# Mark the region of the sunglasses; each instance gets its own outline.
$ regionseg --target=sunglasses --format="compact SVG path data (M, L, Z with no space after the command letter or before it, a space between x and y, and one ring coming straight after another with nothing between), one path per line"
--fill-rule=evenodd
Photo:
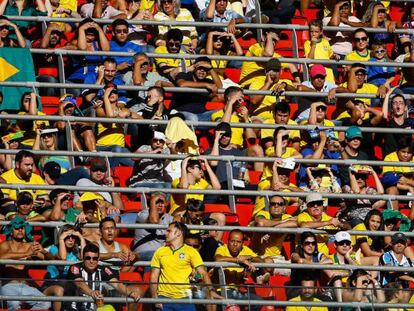
M307 203L307 206L310 207L318 207L323 205L323 201L315 201L313 202Z
M354 74L357 76L365 76L366 74L366 72L361 70L362 71L358 71Z
M212 68L210 68L199 66L201 67L197 67L197 71L198 70L206 72L210 72Z
M149 62L145 62L141 64L141 67L148 66L149 66Z
M375 54L381 54L386 52L386 50L384 49L379 49L381 50L377 50L376 49Z
M368 39L368 37L364 36L366 37L362 37L358 38L356 37L355 36L354 41L359 42L366 42Z
M406 245L406 242L402 240L399 240L395 242L392 242L393 245L400 244Z
M269 202L269 206L272 207L278 206L279 207L285 206L285 203L283 202Z
M220 136L223 137L231 137L231 133L224 133Z
M9 30L9 26L5 25L1 25L3 26L0 26L0 30L4 30L5 29Z
M127 34L128 33L128 29L118 29L120 30L115 30L116 35L117 34L121 34L122 33Z
M181 43L179 42L168 42L168 46L171 47L179 48L181 47Z
M106 169L102 168L95 168L90 170L93 172L99 172L97 171L104 173L106 172Z
M364 179L366 179L366 175L364 174L356 174L354 175L357 180L360 179L366 180Z
M75 239L76 237L74 235L70 235L66 237L65 240L68 239Z
M165 0L160 2L162 3L160 4L168 4L166 3L171 4L173 3L173 0Z
M97 256L86 256L85 255L84 260L91 261L98 261L99 259L99 257Z
M51 36L52 35L60 36L61 34L61 32L56 30L55 30L51 32Z
M311 245L316 246L317 244L317 242L315 241L306 241L302 243L304 244L302 245L307 246Z
M338 246L342 246L346 245L347 246L351 246L351 241L345 240L343 241L337 242L337 243Z
M325 106L324 106L320 105L322 106L317 106L316 109L316 111L320 111L325 112L327 111L327 107Z
M379 11L378 9L378 14L382 13L385 14L386 12L386 10L384 9L380 9Z
M284 135L283 137L282 135L282 140L288 140L289 139L289 135Z
M155 143L165 143L165 141L161 139L157 139L155 138L151 140Z
M322 75L315 75L314 78L317 79L325 80L326 78L326 76Z
M44 133L46 134L41 134L41 137L44 138L48 137L49 138L53 137L53 134L51 133Z

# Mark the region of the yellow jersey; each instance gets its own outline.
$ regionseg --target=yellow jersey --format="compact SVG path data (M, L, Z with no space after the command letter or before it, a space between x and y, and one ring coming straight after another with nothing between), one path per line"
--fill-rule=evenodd
M181 59L164 58L160 57L155 57L154 60L157 67L157 69L159 65L163 63L170 67L172 67L176 68L180 66L181 66ZM154 53L159 54L169 54L169 53L166 46L158 46L154 51ZM185 60L185 64L188 68L191 64L189 60ZM185 54L185 52L181 50L180 50L179 54Z
M185 205L188 199L195 199L203 201L204 197L204 194L172 194L170 202L170 209L169 214L172 214L177 210L181 208L185 208ZM204 179L202 178L197 182L193 185L189 185L188 189L196 189L201 190L209 188L210 184ZM172 188L177 189L180 182L179 178L176 179L172 181Z
M14 169L5 172L0 176L5 180L7 184L15 184L38 185L44 185L46 184L42 177L34 173L31 174L29 181L21 180L16 174ZM2 193L3 191L4 196L10 199L15 200L17 199L17 191L13 189L2 188ZM33 190L25 189L24 191L30 192L32 195L34 200L36 200L38 196L48 195L48 190Z
M328 311L328 308L326 307L310 307L298 306L287 306L286 309L286 311ZM289 301L298 302L302 301L300 296L298 296L296 297L289 300ZM322 301L316 298L313 298L312 302L320 302Z
M371 53L368 49L367 52L367 54L363 55L359 54L356 50L353 51L349 53L345 56L345 60L350 61L358 62L365 61L369 61L369 60L371 57Z
M243 137L244 129L242 128L238 128L232 127L231 130L231 144L241 147L243 146ZM224 114L224 110L220 110L212 114L211 119L212 121L216 122L220 121ZM240 123L240 120L238 116L232 113L230 121L232 123Z
M215 256L219 255L227 257L233 257L230 253L227 245L223 245L218 247L215 253ZM248 247L244 245L238 256L247 256L258 257L258 255L252 250ZM240 273L244 271L244 267L226 267L225 270L231 271L235 271Z
M155 252L151 261L151 269L160 269L160 274L158 282L158 294L169 298L176 299L191 297L190 277L194 269L205 264L197 250L185 244L177 250L173 250L168 246L159 247Z
M125 147L125 142L124 125L120 123L98 123L98 130L97 141L96 146L118 146Z
M328 60L332 58L334 54L332 47L330 45L329 41L323 38L318 42L316 43L313 60L314 59L324 59ZM330 68L326 68L325 66L326 72L326 81L333 83L335 83L335 79L333 74L333 70ZM304 52L306 57L309 57L310 49L311 51L311 42L312 41L308 40L304 42Z
M382 175L388 172L398 173L396 174L412 173L414 172L414 168L413 167L409 167L389 166L384 166L382 171ZM397 162L401 162L398 157L397 152L395 152L388 154L384 159L384 161ZM414 162L414 158L413 156L410 162Z
M261 139L271 137L273 141L274 133L275 129L261 129ZM301 140L300 139L300 131L298 130L289 130L289 139L295 141ZM274 118L272 119L267 119L262 123L267 124L275 124L275 122ZM293 120L289 119L287 123L289 125L299 125ZM282 123L280 126L284 126Z

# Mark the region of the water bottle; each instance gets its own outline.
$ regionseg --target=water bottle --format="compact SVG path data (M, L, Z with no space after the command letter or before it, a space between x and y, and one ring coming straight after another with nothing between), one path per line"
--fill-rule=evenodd
M238 179L240 180L244 180L244 176L247 169L247 163L245 162L241 162L240 166L239 171Z

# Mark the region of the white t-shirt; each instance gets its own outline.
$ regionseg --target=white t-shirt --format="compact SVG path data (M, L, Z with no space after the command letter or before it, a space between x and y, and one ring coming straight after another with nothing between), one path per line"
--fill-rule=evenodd
M118 10L111 6L108 6L104 9L106 10L103 10L101 18L104 18L111 19L116 16L120 14L125 13L123 12ZM86 3L81 7L80 12L81 16L85 18L88 17L92 17L93 13L94 5L94 3Z
M338 31L336 34L336 38L337 37L349 38L349 40L342 42L338 42L332 45L331 43L331 46L335 54L343 55L344 56L349 53L352 52L353 47L352 46L352 41L350 35L346 34L347 33L343 34L342 32ZM331 18L332 17L327 17L323 18L323 26L327 26ZM354 22L361 22L357 17L353 16L349 16L349 21ZM350 28L351 26L345 24L341 22L340 21L339 27L343 27Z

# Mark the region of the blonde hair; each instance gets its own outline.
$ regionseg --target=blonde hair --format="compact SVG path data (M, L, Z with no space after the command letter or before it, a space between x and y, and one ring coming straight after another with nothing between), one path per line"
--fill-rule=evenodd
M181 1L179 0L173 0L174 12L175 15L177 16L179 14L181 7ZM161 4L161 0L157 0L157 7L161 12L165 13Z

